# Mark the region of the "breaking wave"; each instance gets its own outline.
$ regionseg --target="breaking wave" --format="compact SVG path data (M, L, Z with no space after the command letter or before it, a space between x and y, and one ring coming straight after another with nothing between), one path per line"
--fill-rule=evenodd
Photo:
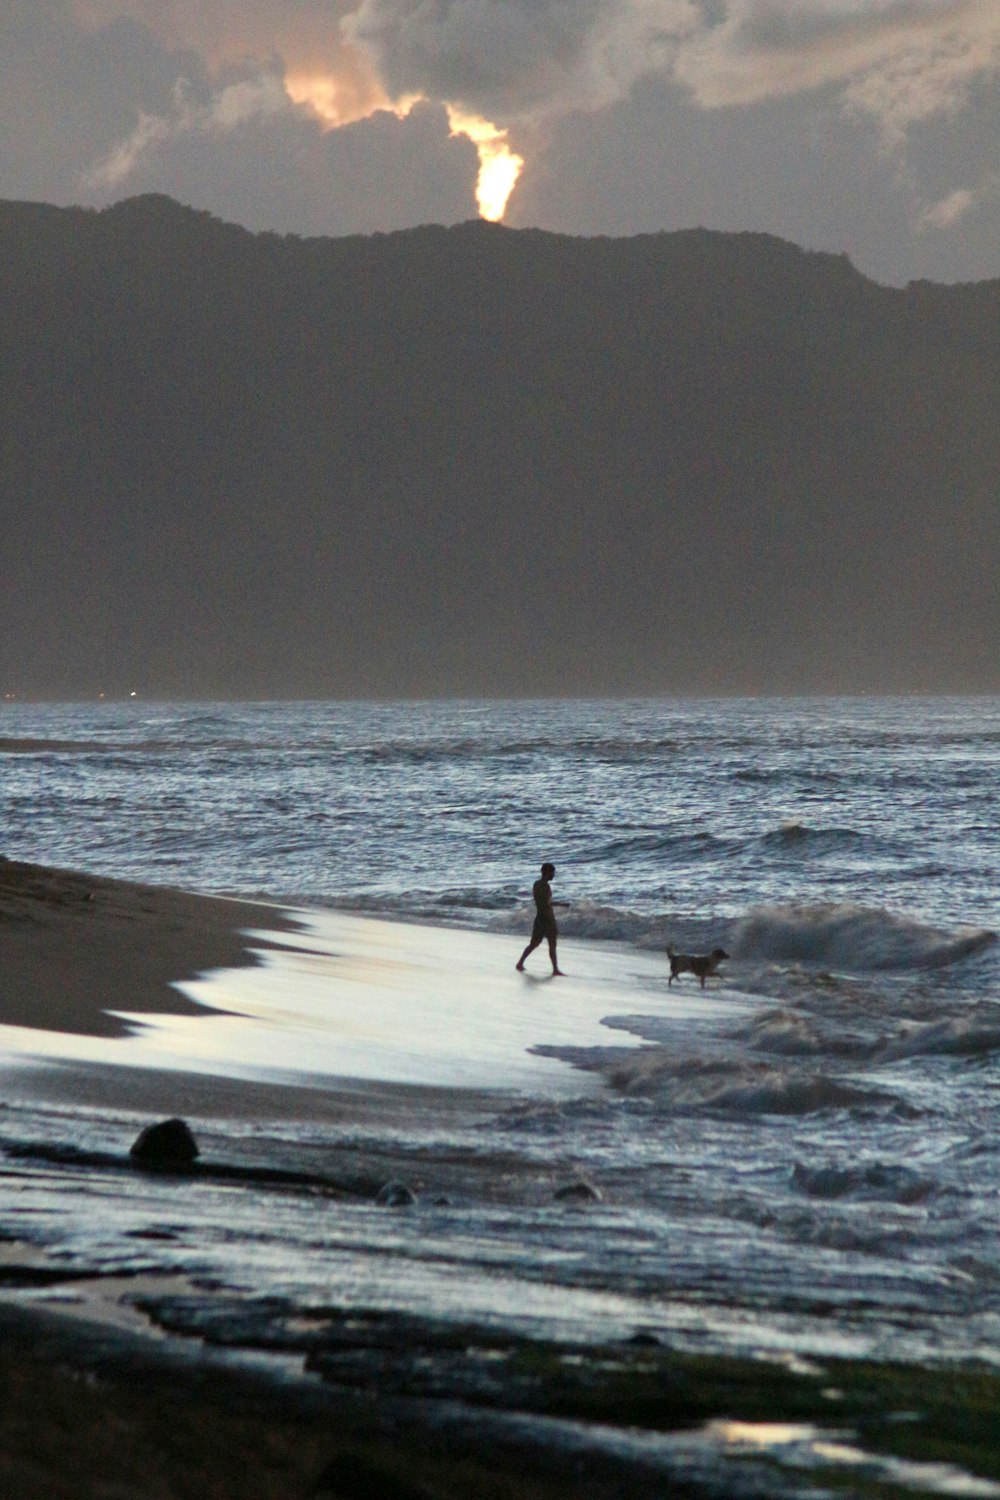
M816 828L797 822L788 822L760 837L755 844L755 850L767 856L778 856L785 860L807 860L846 855L871 855L885 853L888 848L884 841L873 839L855 829L847 827Z
M854 1110L880 1107L897 1102L893 1096L881 1090L867 1089L822 1073L802 1073L754 1063L702 1063L697 1059L679 1058L670 1047L647 1047L617 1058L609 1071L609 1081L619 1093L658 1100L677 1112L702 1111L749 1115L807 1115L829 1110Z
M992 1003L982 1003L959 1015L910 1028L900 1036L886 1043L880 1054L880 1060L888 1062L919 1056L942 1056L985 1057L1000 1050L1000 1007Z
M814 1018L795 1010L768 1010L752 1020L746 1030L747 1042L754 1050L780 1056L805 1058L829 1054L833 1047L831 1040ZM855 1050L846 1044L839 1050L843 1053Z
M672 942L684 951L703 952L721 944L737 962L801 965L820 970L838 969L860 973L931 970L970 960L998 943L993 929L966 927L947 930L880 908L837 903L802 906L771 905L753 908L740 917L700 917L663 911L647 912L603 902L576 901L558 915L560 930L565 937L627 944L644 950L663 949ZM530 905L505 893L490 901L484 891L480 909L494 930L519 931L533 914ZM470 906L468 891L463 901Z
M848 904L825 904L808 907L760 907L735 923L729 937L734 954L741 958L870 971L927 969L947 966L971 958L998 941L993 930L965 928L949 932L879 908L866 908Z

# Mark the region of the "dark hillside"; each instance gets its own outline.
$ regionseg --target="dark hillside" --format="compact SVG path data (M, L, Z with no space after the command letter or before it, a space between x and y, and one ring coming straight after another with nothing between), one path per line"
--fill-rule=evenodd
M584 241L478 223L335 241L256 236L154 196L98 212L0 203L0 428L5 631L0 636L0 689L31 697L139 690L143 695L296 696L729 690L999 689L997 565L1000 558L1000 283L887 290L864 279L845 258L811 254L766 236L689 233Z

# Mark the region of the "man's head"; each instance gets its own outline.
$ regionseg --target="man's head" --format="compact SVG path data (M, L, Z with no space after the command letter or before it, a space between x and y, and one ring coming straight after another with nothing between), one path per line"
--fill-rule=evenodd
M556 874L555 866L553 864L546 862L541 867L541 874L544 879L549 880Z

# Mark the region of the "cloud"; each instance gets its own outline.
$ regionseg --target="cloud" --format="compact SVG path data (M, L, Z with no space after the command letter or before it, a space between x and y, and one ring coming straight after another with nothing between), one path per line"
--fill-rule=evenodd
M227 70L279 73L293 102L312 106L328 126L349 123L391 103L424 98L505 127L530 128L575 114L602 111L626 98L638 81L651 76L679 82L702 110L746 108L769 100L824 91L836 93L843 106L877 122L884 145L899 147L914 123L963 108L972 83L1000 72L1000 7L995 0L293 0L74 0L76 15L105 30L126 15L173 51L194 48L209 74Z
M334 131L323 130L307 110L250 113L236 129L217 125L217 115L199 113L199 128L160 132L132 162L127 192L168 191L185 202L257 231L292 232L304 235L340 235L382 232L427 222L454 223L475 217L476 151L467 141L451 138L446 110L439 106L420 103L403 120L387 110ZM122 196L121 186L105 190L103 201ZM201 128L202 119L214 121L209 128Z
M927 207L919 219L923 228L943 230L951 228L968 213L975 203L976 195L969 189L961 188L953 191L936 203Z
M341 20L343 36L368 54L386 90L394 97L420 93L476 112L504 125L527 124L602 109L625 98L637 81L650 75L679 81L701 109L736 108L820 90L839 90L844 104L875 119L887 143L900 143L911 123L961 107L973 79L1000 71L1000 7L995 0L436 0L363 0Z
M71 0L77 17L91 28L103 26L125 14L140 23L168 49L183 45L195 49L209 71L263 69L282 71L292 97L299 102L313 98L322 105L321 113L330 124L347 124L387 105L388 97L367 54L344 39L339 22L355 8L358 0Z
M996 203L1000 197L1000 176L991 173L981 184L973 188L961 187L954 189L938 200L927 205L918 216L916 226L918 231L943 232L953 231L960 223L964 226L971 217L988 205Z
M142 25L120 15L98 30L79 26L66 0L8 0L0 10L0 193L10 197L47 197L56 202L79 197L81 174L133 130L142 112L155 115L169 108L174 84L180 75L200 78L203 66L194 51L162 47Z
M871 115L880 125L886 145L902 146L914 124L934 117L952 115L966 104L970 87L979 79L1000 73L1000 8L986 0L981 3L937 7L939 14L927 17L922 24L900 34L875 64L856 73L847 84L845 96L847 103Z
M173 93L173 108L169 114L153 115L142 111L136 129L106 157L82 176L86 190L99 193L119 187L134 175L137 165L148 152L177 136L193 133L207 134L232 131L256 119L266 119L298 108L290 99L281 78L273 74L263 73L228 83L199 100L193 83L185 78L177 79Z
M364 0L341 24L345 36L372 56L383 82L394 97L418 91L504 124L537 120L574 111L600 109L625 96L636 79L646 73L669 68L680 40L698 28L701 10L695 0L442 0L434 5L422 0Z
M333 131L307 100L293 98L284 61L275 46L284 7L249 0L243 18L254 12L261 34L246 33L248 49L241 62L215 61L194 45L182 24L187 9L176 0L163 0L156 29L142 19L148 7L130 0L6 0L0 15L0 197L99 205L143 191L161 191L249 227L305 234L345 234L398 228L429 221L451 223L474 216L477 155L468 141L453 139L447 111L441 106L416 106L403 118L370 105L386 93L376 82L356 122ZM290 9L325 11L325 26L334 33L333 53L346 50L328 7L310 2ZM223 21L222 4L208 0L190 14ZM366 63L355 75L373 74Z
M842 89L847 103L874 116L890 139L900 140L911 122L951 110L961 102L968 83L979 74L1000 70L1000 10L994 0L728 0L721 22L703 27L680 52L674 73L703 108L744 106L768 99L833 87Z
M618 107L647 78L681 87L704 117L722 110L737 116L733 132L746 131L746 114L786 100L805 100L815 119L834 108L875 128L872 150L890 153L900 161L896 197L910 225L918 230L957 224L981 195L960 180L930 193L920 184L921 169L906 159L909 142L918 126L961 116L977 87L995 85L1000 71L1000 6L996 0L436 0L363 0L341 20L343 36L366 54L390 97L422 96L442 100L508 128L529 162L520 197L530 199L532 178L552 183L543 158L557 125ZM733 176L722 167L716 181L734 192Z

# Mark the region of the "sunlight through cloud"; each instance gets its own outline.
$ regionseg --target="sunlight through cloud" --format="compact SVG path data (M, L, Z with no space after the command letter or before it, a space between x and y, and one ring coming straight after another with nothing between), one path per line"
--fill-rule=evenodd
M481 218L495 222L502 220L509 198L524 165L524 159L511 149L508 140L508 132L479 117L467 115L451 106L447 106L452 136L464 135L476 146L479 162L476 196Z

